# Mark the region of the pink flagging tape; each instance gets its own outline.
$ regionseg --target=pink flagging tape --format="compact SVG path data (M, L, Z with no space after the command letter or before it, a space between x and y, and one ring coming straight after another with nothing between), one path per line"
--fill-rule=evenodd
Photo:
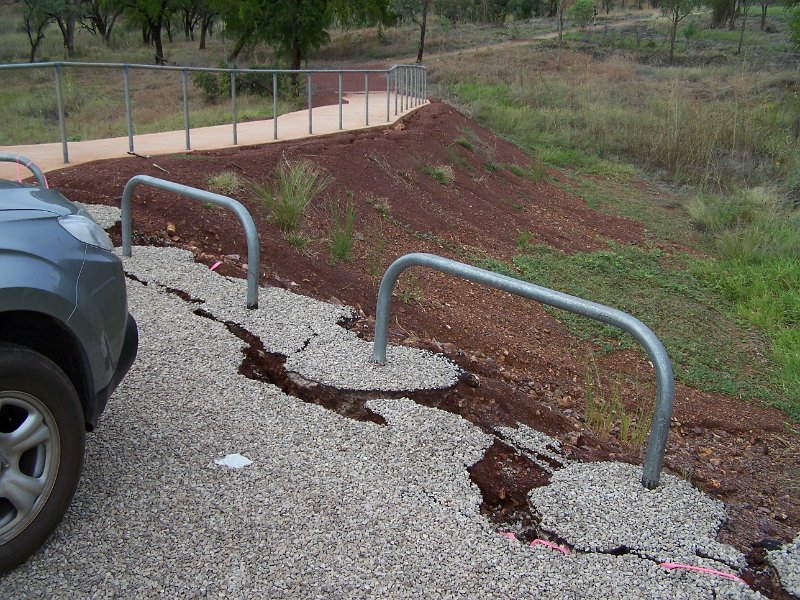
M560 552L566 555L570 554L569 550L564 547L549 541L540 539L535 539L529 544L533 547L541 545Z
M513 540L517 540L516 535L512 532L506 532L500 531L497 533L504 537Z
M218 261L210 267L210 270L214 271L216 269L221 265L222 265L222 261Z
M660 566L668 570L677 569L690 570L707 574L715 575L740 582L745 585L748 584L738 576L713 569L696 566L677 563L672 563L666 562L664 563L660 563Z

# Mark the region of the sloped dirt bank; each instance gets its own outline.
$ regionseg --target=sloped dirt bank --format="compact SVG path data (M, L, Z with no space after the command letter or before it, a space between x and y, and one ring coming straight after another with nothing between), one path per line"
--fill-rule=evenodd
M208 176L226 170L263 181L281 160L309 159L329 170L334 180L310 215L304 231L312 240L299 252L266 219L266 210L244 191L234 194L252 213L258 225L262 248L262 284L276 285L328 301L346 303L360 311L360 319L350 326L368 339L372 334L379 276L392 260L410 251L430 252L469 262L512 259L519 232L529 232L532 241L570 252L605 248L609 240L622 244L642 244L646 236L642 224L600 213L536 174L531 158L441 102L430 104L388 130L340 134L298 142L144 159L132 158L89 164L49 174L51 184L73 200L116 205L128 178L141 173L205 188ZM614 458L639 463L642 455L610 440L596 440L583 422L583 382L593 347L572 337L563 324L536 304L433 272L415 268L402 277L393 307L389 341L442 351L475 377L469 392L459 395L458 387L442 405L487 428L522 422L561 439L567 454L586 460ZM720 538L745 550L766 538L791 539L800 527L800 510L796 498L800 468L796 451L799 435L786 427L780 412L678 385L666 467L726 502L731 519ZM238 221L228 213L156 190L139 188L133 208L135 242L177 245L192 249L200 261L210 265L222 260L219 273L243 277L247 246ZM356 238L353 260L331 265L326 241L331 223L330 204L336 201L357 207ZM622 393L631 402L654 395L651 368L638 352L613 352L600 360L600 369L622 373L645 384L640 388L629 384ZM452 166L453 181L445 186L425 172L437 166ZM515 165L529 173L519 176L507 165Z

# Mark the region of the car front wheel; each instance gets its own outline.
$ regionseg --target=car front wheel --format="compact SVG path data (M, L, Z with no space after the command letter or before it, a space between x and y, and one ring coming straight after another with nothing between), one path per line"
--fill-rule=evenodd
M9 571L24 561L44 543L65 514L77 486L82 468L85 438L82 408L74 387L62 370L47 358L27 348L13 344L0 344L0 573Z

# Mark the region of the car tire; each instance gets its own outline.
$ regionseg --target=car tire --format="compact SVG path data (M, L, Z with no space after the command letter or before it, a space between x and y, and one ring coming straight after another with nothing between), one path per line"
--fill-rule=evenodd
M5 573L22 563L46 541L65 514L77 487L82 469L85 441L85 428L82 408L74 387L63 371L46 357L25 347L14 344L0 343L0 573Z

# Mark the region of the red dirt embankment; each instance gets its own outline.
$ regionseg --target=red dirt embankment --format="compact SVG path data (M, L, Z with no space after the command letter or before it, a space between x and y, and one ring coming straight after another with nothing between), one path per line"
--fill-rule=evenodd
M206 188L208 176L227 170L262 182L281 160L308 159L330 171L332 183L310 215L304 230L312 241L299 252L267 221L265 208L244 191L233 195L248 207L258 225L262 250L262 283L289 287L292 291L356 307L363 317L351 327L371 338L379 276L393 259L412 251L430 252L468 262L490 257L508 262L517 252L516 240L521 231L530 234L530 242L550 245L566 252L606 248L608 239L621 244L643 243L644 229L640 223L600 213L545 180L519 176L501 165L536 166L529 156L443 103L433 102L390 129L344 133L308 140L149 159L130 158L93 163L48 174L51 184L73 200L118 205L123 186L131 176L141 173ZM585 459L613 458L640 462L642 457L611 440L598 440L582 422L583 384L592 347L572 337L559 321L534 303L427 270L415 269L404 274L398 287L407 303L396 299L392 307L391 341L443 351L476 376L441 398L438 406L454 411L488 429L499 424L526 423L561 439L568 452ZM745 549L761 538L791 538L800 527L800 509L792 491L800 466L790 450L797 447L798 435L786 428L778 411L679 386L665 465L728 503L731 520L720 537ZM205 264L223 260L222 274L243 276L247 247L238 221L231 214L151 189L138 189L133 210L135 243L174 244L192 249ZM331 266L326 239L331 226L330 203L338 200L341 206L352 200L357 210L354 259ZM601 370L637 375L647 389L623 389L626 402L654 396L651 366L636 352L618 351L600 360ZM438 166L453 167L453 180L448 186L438 182L425 171ZM175 226L175 234L166 235L167 223Z

